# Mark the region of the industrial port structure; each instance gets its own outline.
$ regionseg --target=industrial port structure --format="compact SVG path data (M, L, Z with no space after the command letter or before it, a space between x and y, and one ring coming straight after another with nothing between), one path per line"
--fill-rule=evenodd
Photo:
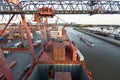
M7 0L1 0L0 5L0 13L3 14L14 14L12 13L19 14L23 14L21 13L27 14L31 14L38 13L38 9L43 6L48 6L53 8L56 14L88 14L93 11L97 8L100 8L101 12L100 14L119 14L120 12L120 1L118 0L27 0L29 1L25 0L21 0L21 2L16 3L19 4L19 3L22 4L22 9L17 11L16 12L17 8L17 4L16 6L15 2L13 2L7 3Z
M102 1L97 0L83 1L79 0L73 1L72 0L68 1L69 0L63 1L62 0L56 1L52 0L48 1L42 0L44 1L33 1L25 2L27 1L16 2L12 2L12 0L6 0L8 1L3 1L2 4L1 2L0 15L1 13L3 18L3 15L8 14L13 14L12 16L0 34L1 36L3 33L4 32L11 21L16 14L20 14L21 16L23 26L24 24L24 28L26 31L27 36L30 46L30 48L28 49L17 49L19 48L11 49L2 49L1 47L2 50L21 51L21 50L26 51L30 51L32 54L33 63L36 64L36 58L35 60L34 50L31 39L30 32L29 28L27 27L27 23L25 19L25 14L35 14L35 21L37 21L39 25L40 23L38 22L40 22L37 17L38 17L38 12L40 17L41 16L48 17L48 16L53 17L56 12L56 14L91 14L89 15L98 14L119 14L120 6L119 7L120 2L118 1ZM0 62L1 68L4 68L1 71L1 73L5 73L4 77L2 74L1 76L3 80L5 79L10 80L14 80L13 76L12 75L9 67L5 59L1 53L0 58ZM53 11L51 15L50 13L48 14L42 13L42 10L41 10L44 6L48 6L53 8L55 12L55 13ZM16 64L15 63L15 62L11 64L12 65ZM51 12L53 10L47 10ZM47 19L44 20L47 21ZM47 23L46 21L45 25ZM46 37L45 35L44 38ZM32 5L32 9L31 7ZM89 72L88 74L90 74ZM4 78L5 77L7 78Z

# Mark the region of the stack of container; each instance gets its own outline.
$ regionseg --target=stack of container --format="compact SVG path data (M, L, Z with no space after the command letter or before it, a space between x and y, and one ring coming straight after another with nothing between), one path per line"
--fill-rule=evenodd
M15 38L11 35L6 38L8 39L13 39Z
M52 51L52 47L53 49L52 45L53 47L52 41L49 41L47 46L46 47L47 52L48 51Z
M56 72L55 75L55 79L53 80L72 80L71 75L71 73L69 72Z
M73 51L72 56L72 60L75 61L77 60L77 49L71 42L71 46Z
M62 29L62 35L66 34L66 30L64 29Z
M59 61L57 62L61 61L65 61L65 46L61 43L56 43L55 42L53 51L54 55L54 61Z

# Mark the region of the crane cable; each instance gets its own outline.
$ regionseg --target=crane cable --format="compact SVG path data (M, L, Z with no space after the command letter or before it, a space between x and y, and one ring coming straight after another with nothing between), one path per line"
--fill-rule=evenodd
M57 16L54 16L63 22L68 23L68 22L62 19Z
M1 17L0 21L3 21L4 17L3 19L3 15L4 14L0 15Z

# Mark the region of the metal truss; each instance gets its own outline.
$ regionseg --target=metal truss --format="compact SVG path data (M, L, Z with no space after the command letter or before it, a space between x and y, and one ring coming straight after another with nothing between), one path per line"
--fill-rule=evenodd
M56 14L87 14L97 8L100 8L101 10L101 14L120 14L120 0L108 0L110 1L106 0L103 1L99 0L31 0L27 1L25 0L20 2L22 6L22 8L19 6L21 5L16 5L12 3L9 3L9 5L6 1L0 2L0 14L14 14L12 13L18 14L22 14L22 13L26 14L30 14L37 13L39 8L43 7L44 6L52 7L55 10ZM20 10L18 10L19 7L20 8L22 9Z

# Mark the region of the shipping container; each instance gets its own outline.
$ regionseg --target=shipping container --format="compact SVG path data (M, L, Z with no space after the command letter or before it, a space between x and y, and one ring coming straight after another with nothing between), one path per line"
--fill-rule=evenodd
M71 77L71 73L69 72L55 72L55 76L54 80L72 80Z
M71 80L89 80L89 79L86 72L85 71L81 64L63 64L65 65L61 64L38 64L34 69L34 70L30 76L28 80L49 80L49 67L52 66L53 66L53 73L54 71L53 75L53 79L57 79L55 77L55 73L60 72L69 72L71 75Z
M65 48L64 44L60 43L56 43L55 42L53 51L54 55L54 61L65 61Z

